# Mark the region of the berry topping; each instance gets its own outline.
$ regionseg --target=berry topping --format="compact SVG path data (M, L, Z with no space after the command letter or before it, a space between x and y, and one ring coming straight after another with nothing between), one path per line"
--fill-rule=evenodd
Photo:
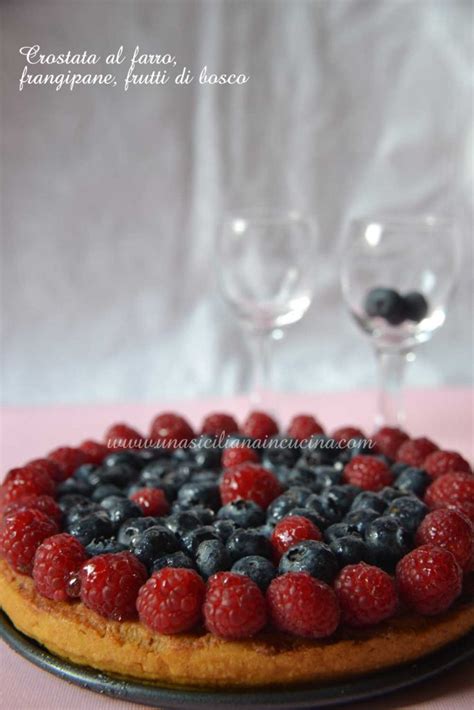
M202 433L214 436L227 435L239 432L238 424L232 416L221 413L215 413L207 416L205 418L202 425Z
M7 507L10 503L19 501L33 495L46 495L54 497L55 493L55 484L48 474L39 469L36 469L28 465L21 468L16 468L9 471L0 490L0 506L3 508Z
M247 576L232 572L220 572L210 578L208 582L203 610L206 628L212 633L217 636L228 639L238 639L252 637L266 625L267 617L265 598L257 585Z
M11 513L21 509L34 509L40 511L59 525L60 525L62 517L62 512L60 507L52 497L47 495L32 495L11 503L7 506L3 512L3 516L6 517Z
M99 510L90 512L80 517L76 517L66 524L67 531L85 546L95 539L106 538L110 537L113 533L114 526L105 510Z
M428 544L421 546L409 553L398 563L396 573L397 581L400 597L408 607L423 615L435 615L446 611L460 594L462 589L462 571L452 553L445 549Z
M346 427L341 427L332 432L331 438L338 442L342 446L353 440L364 439L364 433L358 428L350 426L344 426Z
M461 510L474 522L474 476L464 472L452 472L443 475L435 479L428 488L425 495L425 501L427 505L433 508L450 507Z
M222 459L221 459L223 468L228 468L248 462L253 463L258 463L259 457L255 450L244 446L237 446L225 449L222 455Z
M200 621L205 592L205 584L199 575L192 569L167 567L155 572L141 588L138 595L137 608L141 621L155 632L163 634L174 634L190 630Z
M331 548L324 543L312 540L306 540L294 545L285 552L280 560L278 569L280 574L284 574L288 572L306 572L316 578L328 583L332 583L339 569L337 559Z
M202 541L197 548L195 556L196 565L199 572L204 579L207 579L218 572L228 570L230 566L230 559L229 554L225 546L221 540L212 539Z
M313 540L322 541L322 534L318 527L308 519L304 517L292 515L284 518L275 526L271 537L271 541L275 554L277 560L291 547L298 542L305 540Z
M105 457L110 453L108 448L104 444L91 440L86 440L78 447L83 453L86 457L86 461L93 464L100 465Z
M398 474L393 486L403 494L412 493L421 497L424 493L431 480L428 474L423 469L407 466L403 463L404 469ZM393 467L391 471L395 472Z
M33 567L33 561L36 550L45 539L57 533L58 528L55 522L38 510L28 509L15 511L5 518L0 525L0 551L10 565L17 571L21 573L30 574Z
M242 431L245 436L261 441L278 434L278 426L275 420L265 412L255 411L249 414L242 427Z
M412 536L408 530L405 529L395 517L383 516L374 520L367 525L365 532L365 539L369 552L371 560L378 566L388 571L392 572L396 564L410 549Z
M52 461L57 464L61 471L63 476L63 480L70 477L78 467L87 462L87 457L80 449L66 446L57 448L49 453L48 458Z
M341 609L343 620L351 626L369 626L380 622L390 617L395 613L398 603L397 593L394 579L380 568L362 562L344 567L337 578L335 584L335 589Z
M135 429L124 423L117 423L108 428L104 436L104 440L108 449L119 451L127 449L138 449L143 441L143 436Z
M265 514L262 508L251 500L238 499L221 507L217 514L218 520L230 520L240 527L246 528L249 527L255 527L261 525L265 522Z
M134 618L136 614L136 601L140 587L145 583L147 576L146 569L136 557L127 551L116 554L105 554L94 557L83 565L80 571L81 601L92 610L105 617L120 621Z
M297 415L292 419L288 429L288 435L298 441L303 441L308 439L317 434L324 434L324 430L318 421L312 415Z
M447 451L437 450L427 456L423 464L423 468L429 475L433 479L450 472L464 472L471 473L471 469L469 464L459 453L452 451Z
M55 482L60 482L64 480L65 476L59 465L50 460L45 458L41 458L39 459L35 459L27 463L26 466L30 469L38 470L47 475Z
M256 555L252 555L243 557L234 564L231 571L237 573L242 574L252 579L263 592L267 589L270 583L276 574L276 569L270 560L264 557Z
M382 427L373 435L373 439L375 442L379 451L383 454L395 460L399 447L410 437L402 430L394 427Z
M309 574L300 572L291 572L275 578L271 583L267 591L267 599L271 620L278 630L296 635L311 638L323 638L331 635L336 629L339 623L340 613L336 596L333 590L325 583L313 578Z
M37 591L43 596L56 601L67 601L70 597L68 591L72 576L76 575L87 558L87 554L83 546L73 537L65 533L50 536L40 544L35 554L32 574Z
M156 516L158 517L167 515L169 511L169 505L164 490L152 488L141 488L130 496L131 500L138 505L145 516Z
M233 467L225 471L222 476L220 482L220 493L223 504L229 503L240 498L247 500L252 500L263 508L266 509L271 502L281 493L281 487L275 475L258 465L249 463Z
M397 452L396 460L415 467L422 467L423 464L427 456L438 449L437 445L429 439L425 437L421 437L413 439L409 439L403 442Z
M394 500L387 509L386 515L390 517L394 517L400 525L412 535L415 533L420 523L428 512L427 506L420 500L413 496L404 496Z
M365 490L372 491L381 491L385 486L390 486L393 480L393 474L387 465L382 461L372 456L356 456L345 466L343 476L346 483L349 483Z
M194 433L191 427L183 417L173 413L164 413L159 415L153 420L151 428L151 435L154 440L159 441L167 448L171 449L175 449L187 446L194 437Z
M431 512L423 520L417 531L415 540L418 546L430 544L449 550L453 554L463 571L470 571L474 556L474 526L466 516L456 510L446 509L440 509Z

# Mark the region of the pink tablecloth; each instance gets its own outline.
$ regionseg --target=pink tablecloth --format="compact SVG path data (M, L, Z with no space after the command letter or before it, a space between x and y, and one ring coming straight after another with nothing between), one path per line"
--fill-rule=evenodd
M205 399L197 401L139 405L122 404L89 406L60 406L44 408L3 408L1 415L1 460L2 472L31 458L40 456L59 444L75 444L87 437L98 437L112 421L126 420L145 431L152 416L161 409L175 409L185 413L196 425L204 413L213 410L229 410L241 416L250 409L246 398L222 399ZM1 644L0 651L0 701L5 710L39 710L109 708L113 710L133 709L134 705L106 698L68 684L33 666ZM407 429L414 435L428 435L444 447L457 449L472 461L473 455L473 412L474 391L462 390L411 391L407 396ZM314 412L328 428L350 423L371 430L374 401L373 392L352 392L348 393L301 395L278 394L273 401L273 408L284 424L292 414L299 412ZM463 665L443 676L413 689L396 693L389 698L356 706L367 708L422 708L428 710L448 710L474 707L474 690L471 667Z

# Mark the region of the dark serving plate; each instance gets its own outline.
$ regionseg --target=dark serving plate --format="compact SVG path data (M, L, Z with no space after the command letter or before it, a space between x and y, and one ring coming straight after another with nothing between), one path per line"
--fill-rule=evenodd
M276 690L267 689L231 692L168 688L113 676L71 663L53 655L37 643L17 631L5 615L0 612L0 637L16 652L39 667L67 681L87 689L121 699L157 708L179 708L183 710L193 710L214 707L224 710L234 710L245 708L293 710L334 706L357 701L366 700L405 688L433 677L474 656L474 631L446 647L416 662L350 680L316 687L298 687L294 689L283 688Z

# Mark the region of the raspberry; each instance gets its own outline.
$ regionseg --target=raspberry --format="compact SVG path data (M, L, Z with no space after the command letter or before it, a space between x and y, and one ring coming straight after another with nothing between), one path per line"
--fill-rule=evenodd
M143 436L138 431L123 423L117 423L108 428L105 434L104 438L107 448L117 450L132 449L139 448L143 441Z
M400 447L409 437L403 430L393 427L381 427L372 437L381 453L393 459L397 457L397 452Z
M321 638L329 636L335 631L339 623L340 615L338 602L334 591L325 583L311 576L305 572L289 572L273 579L267 591L267 601L270 615L273 623L279 630L300 636L312 638Z
M187 446L194 437L194 433L191 427L186 420L177 414L169 413L164 413L159 415L153 420L151 428L151 436L156 440L161 441L163 445L171 449L181 448Z
M364 456L358 455L351 459L351 461L345 466L343 476L345 482L359 487L365 490L377 492L392 484L394 476L392 472L384 462L372 456Z
M400 597L408 607L423 615L434 615L446 611L460 594L462 590L462 571L452 553L445 549L431 545L423 545L410 552L397 563L396 575Z
M362 562L344 567L337 578L335 584L335 589L341 609L343 621L352 626L359 627L376 624L392 616L396 611L398 604L398 599L395 581L388 573L377 567Z
M239 429L238 424L232 416L220 413L209 414L204 420L202 427L202 434L217 436L238 433Z
M358 428L350 426L345 427L341 427L332 432L331 438L339 442L346 442L353 439L364 439L365 437L364 433Z
M222 456L222 467L227 468L247 462L258 463L259 459L257 452L249 447L239 446L224 449Z
M131 552L121 552L97 555L85 563L80 570L81 600L88 607L102 616L119 621L134 618L136 614L136 601L140 587L144 584L147 578L146 568Z
M248 437L259 440L264 440L274 435L278 434L278 426L275 420L267 414L259 411L254 411L249 414L242 427L242 433Z
M405 440L398 449L396 457L397 461L405 463L410 466L417 467L422 467L422 465L427 456L438 449L437 445L427 438L425 437Z
M427 505L433 508L451 507L463 511L474 523L474 476L464 472L450 472L435 479L430 485L426 491L425 496L425 501Z
M14 512L4 519L0 526L0 550L7 561L16 571L27 574L31 573L35 553L40 544L47 538L58 533L58 528L56 523L39 510L29 509L25 509Z
M318 527L309 519L299 515L291 515L280 520L275 527L271 536L271 541L277 560L293 545L303 540L322 540L322 534Z
M173 634L191 630L200 620L205 594L205 584L200 576L192 569L166 567L156 572L152 576L141 588L138 595L137 606L140 619L143 623L157 633L168 634Z
M428 514L421 523L416 533L415 541L418 546L430 544L449 550L454 556L462 569L468 571L471 567L474 554L474 528L470 520L464 515L456 510L444 509L439 509Z
M249 500L253 501L265 509L281 492L281 487L276 477L264 468L255 464L249 463L245 463L226 470L221 477L219 486L223 505L239 499Z
M29 468L33 468L35 470L39 470L48 475L53 481L58 482L62 482L65 478L65 477L61 469L57 464L50 460L45 458L41 458L30 461L25 465Z
M60 447L50 452L47 458L57 464L61 470L63 475L63 480L71 477L77 468L86 462L86 456L82 451L76 448L68 447Z
M7 474L5 481L0 490L0 506L4 508L13 502L19 501L33 495L47 495L53 497L55 494L55 484L49 476L43 471L26 465L25 467L13 469Z
M265 599L257 584L248 577L237 573L227 572L219 572L211 577L208 582L203 610L206 628L214 635L228 639L238 639L250 637L259 632L265 625L267 621L267 615Z
M163 489L143 488L137 491L130 496L131 500L138 504L144 516L164 516L168 514L170 507Z
M33 509L38 510L46 515L60 526L62 518L62 512L60 507L52 497L47 495L32 495L13 502L8 505L3 512L3 516L6 517L17 510L24 509Z
M70 597L68 593L68 586L72 576L77 573L87 558L86 550L75 538L68 534L62 533L50 537L40 544L35 554L33 568L33 577L37 591L43 596L56 601L67 601Z
M109 452L108 448L104 444L91 440L86 440L80 444L79 449L82 451L86 458L86 462L93 464L100 465L105 457Z
M471 469L469 464L459 453L452 451L447 451L437 450L428 455L425 460L422 467L432 478L437 478L445 473L454 472L463 472L471 473Z
M324 434L324 430L317 420L312 415L297 415L292 419L288 429L288 435L298 441L302 441L308 439L317 434Z

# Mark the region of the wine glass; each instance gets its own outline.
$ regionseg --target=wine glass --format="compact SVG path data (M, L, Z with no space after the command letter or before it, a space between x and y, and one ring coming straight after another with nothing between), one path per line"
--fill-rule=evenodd
M315 279L315 259L316 231L311 221L296 211L246 211L227 214L218 237L217 250L218 279L221 293L236 315L253 345L253 360L254 380L252 399L254 404L261 404L270 389L270 353L272 340L282 338L284 327L300 320L310 306Z
M406 363L415 359L415 346L429 340L433 334L445 321L448 302L452 292L460 259L460 240L455 225L448 219L429 215L417 217L366 217L352 221L344 240L341 258L341 282L343 295L351 313L362 330L370 336L376 356L379 382L376 424L396 426L403 422L402 387Z

